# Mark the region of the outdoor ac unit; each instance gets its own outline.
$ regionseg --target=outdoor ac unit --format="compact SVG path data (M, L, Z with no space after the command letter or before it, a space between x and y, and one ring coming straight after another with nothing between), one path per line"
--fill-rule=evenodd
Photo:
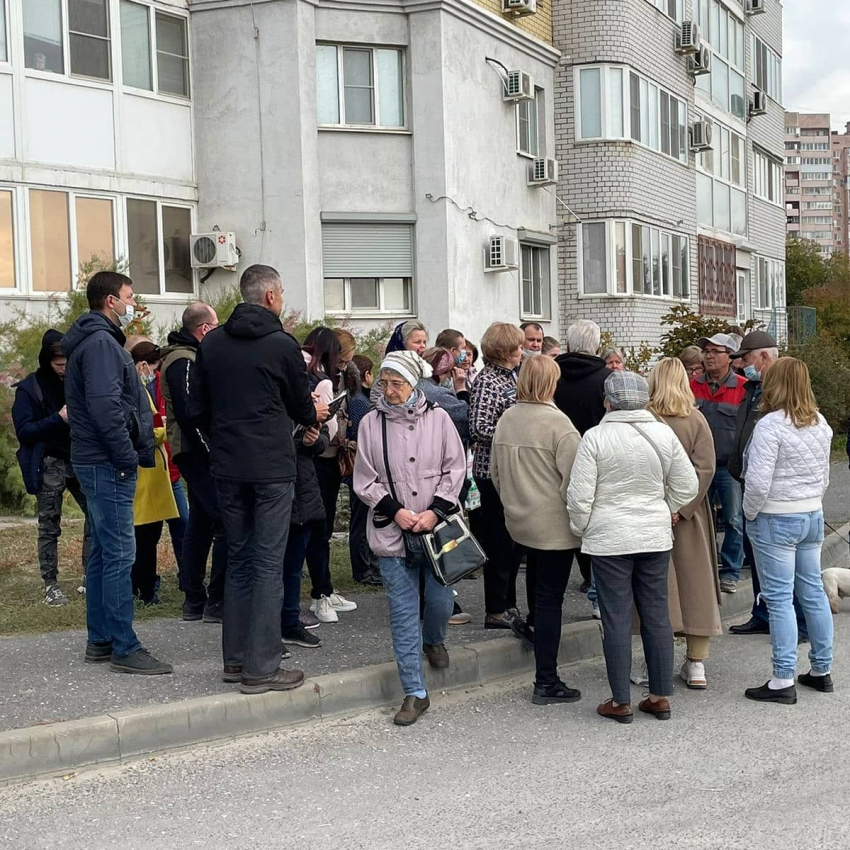
M204 234L195 234L190 236L191 250L191 264L193 268L220 268L235 267L238 263L239 258L236 246L235 234L231 232L215 231Z
M700 46L700 39L699 28L696 22L692 21L684 21L681 26L679 31L676 35L676 39L675 48L678 53L687 55L696 53Z
M516 102L530 100L534 100L535 96L535 89L533 77L525 72L516 70L508 72L507 79L504 84L503 100L507 102Z
M516 16L523 16L537 13L537 0L503 0L503 13L512 13Z
M538 186L554 185L558 183L559 168L557 160L550 158L536 158L528 167L528 186Z
M691 150L695 152L707 151L712 149L712 145L713 127L711 123L706 121L697 121L692 125L690 133L691 135Z
M766 9L765 0L746 0L746 14L750 15L754 15L766 13Z
M749 112L750 116L754 116L765 115L767 112L767 97L766 93L760 90L756 89L753 93L749 106Z
M700 47L693 55L688 58L689 73L695 77L711 73L711 65L712 53L705 47Z
M485 271L489 272L498 271L514 270L518 268L519 262L519 245L517 239L505 236L491 236L486 254Z

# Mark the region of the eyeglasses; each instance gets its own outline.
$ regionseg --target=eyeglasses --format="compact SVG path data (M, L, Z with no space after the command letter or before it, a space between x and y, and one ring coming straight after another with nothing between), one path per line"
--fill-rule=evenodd
M723 355L728 353L726 349L704 349L704 356L706 357Z
M397 380L389 381L383 379L378 381L379 388L383 390L391 389L395 392L402 390L406 383L407 382Z
M705 368L701 365L694 365L696 366L687 367L687 371L688 375L692 376L696 376L702 374Z

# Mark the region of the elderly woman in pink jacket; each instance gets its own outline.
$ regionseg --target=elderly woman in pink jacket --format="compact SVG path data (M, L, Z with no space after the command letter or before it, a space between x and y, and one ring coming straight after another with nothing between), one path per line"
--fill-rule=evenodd
M380 368L378 383L383 393L375 408L361 420L353 481L355 493L370 509L367 530L369 546L378 558L389 605L393 646L405 699L394 719L395 725L412 725L429 706L421 656L423 648L431 666L440 669L450 666L445 643L447 625L453 609L453 591L437 582L425 557L416 552L415 542L408 548L402 533L424 534L436 527L440 517L459 510L458 499L466 474L466 454L453 422L444 410L427 401L416 386L428 365L413 351L396 351L387 355ZM420 573L425 573L425 618L420 630L419 599Z

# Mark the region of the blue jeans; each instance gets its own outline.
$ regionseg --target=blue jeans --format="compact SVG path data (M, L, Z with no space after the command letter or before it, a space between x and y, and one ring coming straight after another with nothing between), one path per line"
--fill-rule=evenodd
M829 673L833 652L833 619L820 576L820 557L824 534L823 511L788 514L759 514L753 522L747 525L761 582L761 594L768 608L773 649L773 674L775 678L792 679L796 676L798 628L792 600L795 591L805 616L811 642L809 656L813 673Z
M725 532L720 554L719 576L721 580L728 579L738 582L740 579L743 562L743 523L742 490L741 485L732 477L727 468L718 467L709 490L710 503L718 502L721 506L725 522Z
M422 660L422 644L437 645L445 643L448 620L453 611L453 593L451 587L445 587L437 582L427 565L417 568L408 568L404 558L379 557L378 561L388 599L392 640L401 682L405 696L427 697ZM420 632L419 601L420 570L425 573L425 610Z
M88 639L90 643L104 645L112 642L113 656L124 658L142 647L132 627L134 612L131 573L136 553L133 506L138 473L119 471L109 464L74 464L75 474L86 497L92 532L91 549L88 562L86 599Z
M593 604L598 601L598 594L595 577L591 568L591 573L590 586L587 593L587 599Z
M186 493L181 480L171 483L179 516L167 521L178 570L178 581L183 572L182 562L184 541L189 515L189 508Z

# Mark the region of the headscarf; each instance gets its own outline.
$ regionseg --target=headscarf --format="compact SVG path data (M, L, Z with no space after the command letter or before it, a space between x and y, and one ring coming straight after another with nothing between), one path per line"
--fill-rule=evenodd
M402 376L414 389L421 378L431 377L432 373L431 366L420 357L416 352L405 350L389 352L385 357L380 366L379 373L385 369L391 370Z
M433 378L439 383L446 376L450 375L455 365L455 358L448 349L436 347L426 350L421 357L432 367Z

